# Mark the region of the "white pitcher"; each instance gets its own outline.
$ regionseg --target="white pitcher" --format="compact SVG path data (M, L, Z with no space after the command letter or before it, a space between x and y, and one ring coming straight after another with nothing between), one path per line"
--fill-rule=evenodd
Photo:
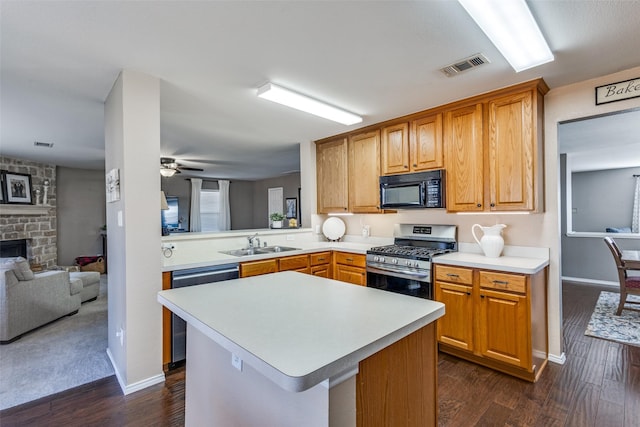
M472 234L477 243L479 244L486 257L496 258L500 256L504 246L504 240L501 234L503 229L506 228L506 224L498 224L491 226L484 227L478 224L474 224L472 227ZM475 232L476 227L482 228L483 235L481 239L479 240Z

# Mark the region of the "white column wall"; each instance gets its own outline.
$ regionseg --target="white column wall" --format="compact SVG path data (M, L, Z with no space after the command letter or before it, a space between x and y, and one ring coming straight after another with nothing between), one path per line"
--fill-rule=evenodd
M156 294L161 288L161 261L159 255L161 240L160 211L160 177L158 171L158 164L160 156L160 83L158 78L126 70L121 72L106 100L105 109L105 170L120 169L120 200L107 204L107 214L109 274L108 300L109 318L108 322L109 344L108 351L124 394L129 393L164 380L162 365L162 308L156 301Z

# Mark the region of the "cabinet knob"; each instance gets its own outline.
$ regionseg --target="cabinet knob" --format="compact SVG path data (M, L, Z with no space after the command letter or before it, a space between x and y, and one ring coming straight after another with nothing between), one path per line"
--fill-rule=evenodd
M491 203L490 206L491 207L495 207L495 203Z
M478 203L477 206L478 208L482 207L482 204Z
M415 163L414 162L413 167L417 167L417 164Z
M466 295L470 296L472 294L470 292L466 292Z
M406 165L404 165L404 169L408 169L408 166Z

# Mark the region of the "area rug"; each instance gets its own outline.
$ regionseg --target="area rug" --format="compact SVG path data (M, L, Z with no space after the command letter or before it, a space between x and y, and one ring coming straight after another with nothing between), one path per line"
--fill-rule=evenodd
M13 343L0 346L0 409L9 408L112 375L114 371L106 353L108 345L107 324L107 286L106 275L102 275L99 297L94 301L83 303L77 314L60 319L46 326L27 334Z
M623 310L620 316L615 315L619 301L619 294L610 292L602 291L599 298L586 330L585 335L640 347L640 311ZM633 296L628 296L627 301L640 301L640 298ZM640 306L633 304L636 308L640 308Z

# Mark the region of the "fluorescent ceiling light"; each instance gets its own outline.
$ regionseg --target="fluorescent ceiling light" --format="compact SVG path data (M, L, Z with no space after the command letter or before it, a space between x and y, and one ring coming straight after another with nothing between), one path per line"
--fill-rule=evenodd
M532 68L554 60L554 57L530 11L524 0L457 0L465 9L514 69L517 72Z
M350 125L362 122L362 118L354 114L297 93L272 83L267 83L258 89L257 94L260 97L296 109L347 125Z

